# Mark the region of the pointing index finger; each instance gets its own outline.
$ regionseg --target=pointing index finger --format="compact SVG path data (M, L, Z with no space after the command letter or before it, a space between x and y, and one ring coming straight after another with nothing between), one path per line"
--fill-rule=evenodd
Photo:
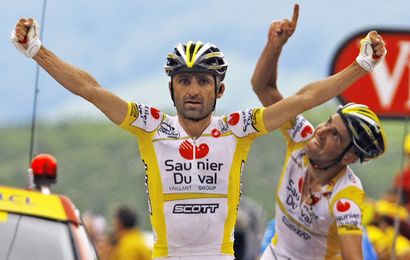
M300 5L296 4L294 6L293 14L291 22L292 26L296 27L294 26L296 26L299 14L299 6Z

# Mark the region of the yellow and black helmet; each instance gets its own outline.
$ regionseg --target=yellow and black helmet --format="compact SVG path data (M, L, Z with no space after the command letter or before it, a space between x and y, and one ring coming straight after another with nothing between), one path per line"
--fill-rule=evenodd
M357 154L361 162L374 158L382 154L386 148L386 138L378 116L365 105L353 103L349 103L343 106L339 106L337 112L341 117L345 124L352 138L352 143Z
M215 44L190 41L189 42L181 44L181 43L176 45L173 52L167 55L167 62L164 67L167 75L171 77L176 74L182 72L206 72L211 73L217 77L222 81L225 76L227 68L227 63L224 58L224 55Z

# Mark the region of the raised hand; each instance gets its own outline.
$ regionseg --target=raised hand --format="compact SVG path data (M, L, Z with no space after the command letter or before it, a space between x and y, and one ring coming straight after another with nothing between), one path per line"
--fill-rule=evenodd
M299 5L295 3L294 8L293 15L291 21L287 19L273 21L270 26L268 36L268 41L269 43L279 47L282 47L293 34L296 28L299 14Z
M27 19L22 17L17 23L15 27L12 31L10 37L11 42L13 43L18 50L30 58L35 56L39 50L41 46L41 42L39 38L39 25L35 20L31 18Z
M385 47L385 43L382 38L375 30L368 32L367 36L360 41L360 52L356 60L359 65L366 71L372 71L384 58L387 53L387 49Z

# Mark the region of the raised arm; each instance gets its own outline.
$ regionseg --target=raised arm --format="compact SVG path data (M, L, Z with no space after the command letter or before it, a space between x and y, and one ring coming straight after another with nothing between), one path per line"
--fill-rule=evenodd
M293 13L292 20L284 19L280 21L273 21L269 27L268 40L256 65L251 81L252 86L254 91L257 95L261 102L266 107L277 102L283 98L283 97L277 88L277 70L279 57L283 47L287 41L293 34L296 28L299 14L299 8L298 4L295 4Z
M58 82L66 89L75 94L82 97L93 104L99 109L114 123L119 124L122 122L126 115L128 107L127 102L106 89L102 88L95 78L85 71L70 64L65 62L41 44L38 38L39 29L37 23L31 19L22 18L18 22L11 36L11 40L16 47L27 56L32 58Z
M343 70L325 79L308 84L299 90L296 94L282 100L270 106L265 110L264 117L265 125L268 131L272 131L276 129L299 114L321 104L342 93L349 86L374 68L384 57L387 52L385 48L385 44L380 35L375 31L371 31L361 42L360 54L353 63Z

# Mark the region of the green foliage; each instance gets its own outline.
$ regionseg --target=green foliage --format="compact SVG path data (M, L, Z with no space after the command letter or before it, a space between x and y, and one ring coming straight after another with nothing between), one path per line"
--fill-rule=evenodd
M144 229L150 229L148 209L146 201L143 166L139 156L138 145L134 137L112 124L99 122L71 122L54 125L43 123L38 124L35 147L35 153L47 152L53 154L58 161L58 182L53 189L54 192L67 195L72 199L81 212L92 210L105 216L110 220L116 207L125 203L137 208L140 212L141 224ZM243 178L243 196L247 196L260 203L266 210L269 217L273 216L276 187L282 168L286 145L280 133L277 131L256 140L249 155ZM354 170L361 179L368 196L378 199L390 186L393 175L401 168L402 143L404 128L403 123L398 121L385 121L384 124L389 141L388 151L379 159L362 165L358 164L353 166ZM8 128L0 128L1 141L0 146L0 184L24 187L26 183L26 169L28 168L30 135L28 126ZM335 109L331 106L322 106L307 113L306 116L315 124L326 119Z

